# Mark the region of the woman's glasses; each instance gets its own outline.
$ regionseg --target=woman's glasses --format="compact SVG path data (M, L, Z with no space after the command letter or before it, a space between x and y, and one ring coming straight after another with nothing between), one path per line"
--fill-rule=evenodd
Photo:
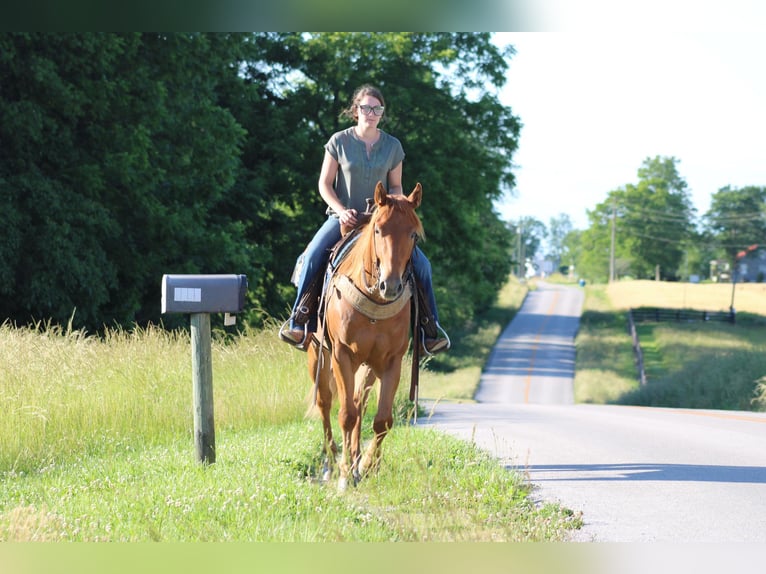
M376 116L382 116L384 110L384 106L380 105L376 106L364 105L358 105L358 107L364 115L368 115L372 112Z

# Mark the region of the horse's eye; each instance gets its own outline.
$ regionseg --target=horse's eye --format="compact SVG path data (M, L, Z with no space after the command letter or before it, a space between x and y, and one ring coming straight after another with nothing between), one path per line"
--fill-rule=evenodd
M375 226L375 233L376 235L380 235L380 227Z

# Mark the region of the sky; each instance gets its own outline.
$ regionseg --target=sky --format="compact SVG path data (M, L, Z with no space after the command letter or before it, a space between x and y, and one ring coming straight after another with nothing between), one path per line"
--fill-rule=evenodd
M579 32L497 33L492 36L498 45L513 45L517 53L511 58L507 81L498 96L523 123L519 147L514 157L516 184L515 197L505 197L496 207L505 221L531 215L549 226L550 218L568 213L576 230L588 228L587 210L604 201L610 191L638 182L637 173L646 157L675 156L677 172L686 181L692 202L701 216L710 206L711 195L723 187L766 186L766 35L751 32L689 33L670 31L606 33L588 30Z

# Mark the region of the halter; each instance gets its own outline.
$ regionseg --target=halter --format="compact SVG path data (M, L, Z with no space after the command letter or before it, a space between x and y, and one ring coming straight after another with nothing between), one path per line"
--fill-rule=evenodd
M379 290L378 286L380 283L380 259L377 252L377 248L375 228L376 222L370 222L373 226L372 233L372 244L374 259L373 272L368 271L366 267L363 269L362 278L363 285L368 294L372 295ZM413 273L412 256L420 236L415 232L414 244L402 280L403 284L408 284ZM368 283L367 278L368 274L374 281L372 286ZM398 300L406 290L399 294L395 300Z

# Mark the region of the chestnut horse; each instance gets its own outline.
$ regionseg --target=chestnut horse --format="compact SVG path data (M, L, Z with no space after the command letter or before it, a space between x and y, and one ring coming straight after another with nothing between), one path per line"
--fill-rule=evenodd
M330 417L333 396L337 394L339 401L338 421L342 434L342 454L339 464L339 488L345 489L350 475L355 485L366 472L379 466L381 443L393 424L393 405L400 379L402 361L409 344L412 287L408 276L411 272L410 260L417 241L423 236L423 226L415 211L422 199L422 189L419 182L410 195L387 195L380 181L375 188L374 200L377 207L368 224L362 229L356 242L338 265L325 292L317 336L308 349L308 370L316 385L314 399L322 417L327 464L324 479L329 479L338 449L334 441ZM376 379L380 381L378 404L373 424L374 436L363 457L361 453L362 419L370 391Z

